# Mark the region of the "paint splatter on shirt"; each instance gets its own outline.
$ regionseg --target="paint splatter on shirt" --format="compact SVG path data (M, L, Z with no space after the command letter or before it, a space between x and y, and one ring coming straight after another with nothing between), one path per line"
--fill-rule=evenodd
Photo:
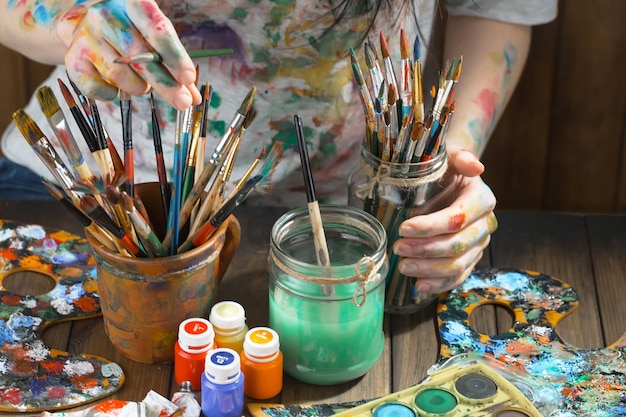
M257 116L245 134L237 158L237 166L232 175L233 182L237 181L262 148L276 142L282 143L283 157L274 174L272 194L259 199L257 203L292 207L306 204L293 121L294 114L302 115L318 198L323 202L346 203L347 179L358 158L360 144L365 132L364 117L350 67L349 48L353 46L362 57L361 42L367 33L371 18L368 12L355 11L336 26L328 2L285 0L233 0L214 2L200 0L158 1L165 14L171 18L185 47L189 49L233 48L232 56L195 59L200 71L199 85L208 80L214 88L209 113L210 122L205 151L209 156L250 88L255 85L258 92L255 102ZM434 0L413 1L417 21L410 5L394 7L387 5L379 13L370 32L376 40L380 30L384 29L394 62L399 62L400 29L404 28L411 37L422 33L421 45L428 45L433 20L438 14ZM133 98L133 134L136 182L157 181L148 96ZM24 150L24 141L13 124L5 133L2 150L8 158L46 177L52 177L38 159ZM172 168L175 118L175 110L159 99L165 165ZM123 150L119 102L99 103L101 118L117 148ZM554 17L555 5L551 12L542 6L536 14L527 6L545 1L500 1L510 6L511 20L547 21ZM49 138L53 137L34 98L25 109L37 122ZM45 83L61 98L55 78L65 79L64 68L58 68ZM475 1L453 1L458 13L480 13L469 8ZM80 137L67 108L60 103L73 131ZM506 17L499 6L497 18L502 19ZM489 16L489 8L479 10L483 16ZM98 172L95 164L90 159L94 172ZM90 154L84 145L85 156Z

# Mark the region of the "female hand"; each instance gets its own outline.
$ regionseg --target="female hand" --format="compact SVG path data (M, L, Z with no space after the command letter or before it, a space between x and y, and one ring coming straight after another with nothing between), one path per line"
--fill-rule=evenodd
M194 64L180 41L171 22L162 12L153 0L105 0L97 2L89 2L73 7L59 18L56 29L58 34L68 47L65 57L65 63L69 76L87 96L105 100L115 99L119 88L135 96L147 93L151 88L177 109L183 109L200 102L200 94L195 84L196 73ZM126 64L113 62L119 57L138 54L145 52L156 52L162 57L161 62Z
M441 293L459 286L469 275L482 256L484 250L490 242L491 234L497 229L497 221L493 212L496 202L493 192L479 177L485 169L476 156L471 152L450 146L448 147L449 161L457 198L450 206L434 213L416 216L404 221L398 230L402 238L394 242L393 249L397 255L403 257L398 266L401 273L408 276L418 277L416 284L417 290L429 293Z

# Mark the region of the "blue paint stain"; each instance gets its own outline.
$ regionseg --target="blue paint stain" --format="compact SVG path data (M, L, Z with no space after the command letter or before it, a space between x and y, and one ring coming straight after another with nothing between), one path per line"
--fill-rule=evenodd
M15 315L11 317L10 323L12 328L23 328L34 327L40 323L41 319L36 318L31 316L19 315Z
M16 233L21 237L38 240L46 237L46 231L41 226L37 225L30 225L26 226L19 227L15 229Z
M53 262L56 264L61 264L63 265L70 264L74 263L78 261L78 257L76 253L69 252L67 251L57 253L54 257L53 255Z
M33 16L36 22L40 23L41 24L48 24L53 21L54 16L42 5L40 5L35 8L33 12Z
M47 390L48 386L48 383L43 379L37 379L33 378L29 383L29 387L33 398L39 397L45 394Z
M14 343L18 341L18 340L13 329L9 327L7 321L0 321L0 347L8 343Z

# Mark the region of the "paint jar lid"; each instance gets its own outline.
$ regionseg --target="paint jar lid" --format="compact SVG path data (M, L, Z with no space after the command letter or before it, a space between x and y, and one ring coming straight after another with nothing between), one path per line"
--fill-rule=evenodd
M213 347L215 333L212 325L208 320L201 318L189 318L180 323L178 335L178 342L181 349L189 353L204 353Z
M245 325L245 310L240 304L234 301L223 301L214 305L211 309L209 320L213 325L217 333L222 335L236 333L242 330Z
M273 329L266 327L256 327L247 332L244 340L243 347L244 351L248 357L256 362L268 362L278 357L280 344L279 341L279 335Z
M224 385L237 382L240 374L240 358L237 352L229 348L216 348L207 355L205 361L205 374L208 380L216 384Z

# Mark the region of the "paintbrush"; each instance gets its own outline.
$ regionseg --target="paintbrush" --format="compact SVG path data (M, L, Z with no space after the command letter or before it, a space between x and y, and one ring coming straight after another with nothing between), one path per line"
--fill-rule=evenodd
M150 98L153 142L154 144L156 163L158 178L162 203L163 205L164 218L168 218L170 195L170 188L168 182L164 161L160 128L158 117L158 112L155 103L153 94L151 91Z
M34 149L41 160L72 200L77 202L78 196L73 190L76 180L57 153L52 145L32 118L23 110L18 109L12 116L15 123L22 135L30 145Z
M423 122L425 117L424 108L422 78L421 46L419 36L417 35L414 42L413 51L414 60L413 65L413 80L414 84L413 89L413 96L414 106L416 109L415 120L418 122Z
M260 175L263 177L255 188L259 194L266 195L270 193L273 188L273 184L271 180L276 167L282 158L283 152L282 142L275 141L271 146L270 150L264 158L261 166L258 170Z
M199 227L220 207L223 202L223 196L225 187L233 168L236 156L243 134L252 121L256 116L256 111L253 105L249 111L240 130L238 132L233 143L227 151L223 162L214 181L200 204L192 222L190 233L194 233L198 231Z
M376 58L375 52L373 48L369 42L366 42L364 46L365 61L367 67L370 80L371 90L371 95L375 96L378 92L381 86L384 82L384 78L378 61Z
M176 113L175 138L174 143L173 162L172 183L170 194L169 209L167 221L166 234L171 239L172 245L164 245L169 251L170 255L176 254L177 245L179 234L179 214L181 203L182 182L183 170L182 162L183 158L183 133L185 120L183 111L178 110Z
M222 164L214 180L202 201L190 229L190 233L196 233L201 226L221 205L223 201L222 187L224 187L229 175L230 167L231 163L234 163L235 156L240 142L239 135L226 154L226 155Z
M120 89L119 93L122 129L122 134L124 154L124 171L127 178L125 186L125 189L128 195L132 198L134 195L134 155L132 133L132 104L130 94Z
M399 113L400 120L405 115L409 114L413 105L413 91L411 79L412 75L411 62L410 58L411 52L410 43L407 35L403 28L401 30L400 40L401 62L401 74L399 86L399 99L401 103L401 110Z
M72 214L103 246L112 251L117 251L117 247L114 245L112 237L105 231L99 228L89 217L73 204L71 200L65 195L53 184L44 178L42 178L42 182L52 197L54 198Z
M125 232L123 228L117 225L114 221L98 203L92 195L86 195L80 198L80 209L89 216L96 224L110 232L114 236L115 236L124 247L131 255L141 257L146 255L141 249Z
M194 184L188 196L180 210L179 217L179 225L183 225L189 218L193 208L201 196L210 179L221 161L226 150L226 153L236 137L237 133L243 124L245 117L252 106L256 93L256 87L253 86L241 104L229 127L215 148L209 160L205 166L200 177ZM169 230L163 242L163 244L166 249L170 248L173 236L173 230Z
M398 88L398 85L392 61L390 55L390 51L386 39L382 30L380 32L380 42L381 54L383 58L383 63L385 71L385 78L389 86L394 85L397 92Z
M88 179L93 175L80 149L77 144L69 127L67 121L51 88L47 86L43 86L37 90L37 98L43 113L47 119L50 126L60 143L63 150L75 172L78 177L84 180Z
M71 93L66 85L61 79L57 79L63 96L77 124L90 151L100 170L103 175L109 175L113 176L112 171L112 160L110 164L103 157L103 153L99 141L84 115L82 114Z
M259 175L257 175L248 180L244 186L232 197L224 203L211 219L202 226L197 233L187 239L178 249L179 253L199 246L208 240L222 223L223 223L246 198L255 187L255 185L263 178Z
M318 265L326 267L331 266L319 205L316 196L314 183L303 129L302 118L298 115L294 115L294 121L299 151L306 192L308 210L311 223L316 257ZM322 285L325 295L332 295L332 287L326 285Z
M205 85L205 90L206 98L203 103L198 145L194 179L194 184L199 178L201 173L204 168L204 164L206 143L206 137L209 123L208 118L208 111L213 92L213 86L207 81Z
M105 190L106 201L113 213L113 217L116 222L133 241L135 244L139 244L139 242L132 223L123 205L122 196L119 188L111 185L112 184L107 184Z
M86 118L90 124L91 128L95 130L95 121L90 109L91 107L91 100L81 92L77 85L70 79L68 74L68 79L71 86L79 100L83 109ZM102 129L107 140L107 145L112 161L115 172L120 176L125 170L123 162L104 125Z
M108 140L104 131L98 108L95 101L90 101L90 108L93 118L94 126L94 130L97 140L98 150L95 157L97 161L101 161L100 164L103 174L107 174L104 170L108 168L108 173L111 177L115 176L116 172L113 162L110 150L109 149Z
M357 86L362 105L367 121L373 121L374 119L373 102L367 86L364 79L363 74L358 61L355 54L354 50L350 47L350 52L351 64L354 76Z
M161 55L156 52L148 52L129 56L120 56L114 60L115 63L128 64L144 63L157 62L161 62L162 58ZM201 58L206 57L230 55L234 53L233 49L229 48L224 48L222 49L212 49L194 50L186 51L191 58Z
M163 257L168 255L148 221L136 208L131 197L123 191L121 197L121 204L127 214L133 225L137 235L143 246L148 254L154 257Z
M202 86L201 91L202 101L194 113L192 128L191 140L187 157L182 184L182 200L184 200L189 193L195 180L195 171L198 158L198 144L200 140L200 131L203 117L204 105L207 99L208 92L206 86Z

